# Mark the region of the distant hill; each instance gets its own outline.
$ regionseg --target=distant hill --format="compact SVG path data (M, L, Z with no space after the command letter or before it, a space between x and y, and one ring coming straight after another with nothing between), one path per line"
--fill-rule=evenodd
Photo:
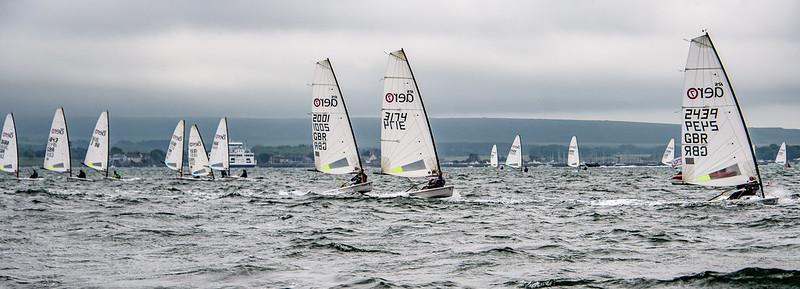
M480 152L487 150L486 145L496 143L502 147L509 145L515 134L521 134L525 145L566 145L572 135L577 135L581 146L616 146L623 145L646 146L664 146L670 137L679 141L679 125L632 122L608 121L484 118L433 118L431 122L440 151L448 151L450 146L481 148ZM232 141L245 141L249 147L257 145L289 145L310 143L309 119L277 119L229 118L230 133ZM164 149L178 119L168 118L146 118L114 117L112 113L110 121L112 144L128 150ZM21 144L44 147L51 118L17 116L17 126ZM800 143L800 129L755 128L751 130L756 145L780 144L783 140L791 144ZM353 126L361 148L379 148L379 120L375 118L353 118ZM68 117L68 125L71 139L77 143L85 143L97 118ZM214 132L218 119L205 117L201 118L187 118L187 129L193 123L197 123L208 143Z

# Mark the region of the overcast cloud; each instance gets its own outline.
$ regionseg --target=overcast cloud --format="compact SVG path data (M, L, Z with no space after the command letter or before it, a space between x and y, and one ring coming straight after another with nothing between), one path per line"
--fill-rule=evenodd
M800 63L800 1L346 1L0 1L0 110L19 114L50 115L55 107L63 105L70 115L94 116L103 108L124 116L176 116L303 117L309 112L310 81L316 61L330 56L353 116L378 116L387 51L406 48L430 114L435 117L467 116L622 120L677 123L683 79L682 72L688 47L686 40L700 34L702 28L709 28L751 125L800 128L797 68Z

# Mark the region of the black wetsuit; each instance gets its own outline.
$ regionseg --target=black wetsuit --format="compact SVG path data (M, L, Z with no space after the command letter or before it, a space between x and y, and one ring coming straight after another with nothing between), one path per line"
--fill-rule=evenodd
M367 175L362 171L358 173L349 181L353 184L359 184L366 183L367 181Z
M243 170L240 176L242 178L247 178L247 171L245 170Z
M427 185L422 188L423 190L426 189L430 189L439 188L445 186L445 181L441 175L440 174L437 178L433 179L430 180Z
M736 186L737 191L736 191L730 195L728 199L732 200L737 199L739 199L746 196L756 196L759 189L759 185L756 183L745 183L747 184L743 184Z
M31 179L34 179L39 177L38 172L35 170L33 170L33 172L30 176Z
M76 176L79 178L86 178L86 173L82 170L80 170L78 175Z

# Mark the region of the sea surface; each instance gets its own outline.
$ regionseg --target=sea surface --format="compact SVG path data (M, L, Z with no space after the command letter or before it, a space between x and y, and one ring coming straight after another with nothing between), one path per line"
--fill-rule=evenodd
M456 196L432 201L407 197L409 180L369 173L375 190L367 195L331 195L323 191L340 186L342 180L301 169L266 169L248 170L254 181L216 182L177 181L167 169L122 169L123 176L143 178L137 181L69 181L52 173L43 173L46 181L26 182L4 179L0 184L0 287L138 287L397 288L435 287L514 288L800 288L800 202L787 197L800 191L800 171L765 165L763 174L771 193L782 196L779 204L705 202L716 194L702 187L670 185L672 169L631 167L595 168L582 172L564 168L537 167L526 173L479 168L446 168L449 184L456 185Z

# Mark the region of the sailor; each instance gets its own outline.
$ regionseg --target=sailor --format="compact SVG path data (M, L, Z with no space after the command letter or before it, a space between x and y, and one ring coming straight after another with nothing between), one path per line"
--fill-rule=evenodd
M358 173L352 178L351 177L350 183L356 185L354 184L359 184L366 183L367 181L367 175L365 174L363 169L360 169Z
M226 178L228 174L227 175L227 171L223 170L221 172L220 170L221 176L221 178Z
M78 174L77 177L80 178L86 178L86 174L84 170L82 169L80 169Z
M499 167L500 170L503 170L504 168L503 164L502 166L501 164Z
M750 176L748 183L741 184L736 186L736 191L730 195L728 199L739 199L746 196L755 196L759 190L759 186L754 177Z
M117 172L119 171L114 170L113 173L113 178L117 179L121 179L121 175Z
M523 170L524 172L528 172L529 170L527 166L525 166Z
M240 176L242 178L247 178L247 171L245 170L243 170Z
M422 188L423 190L427 189L431 189L443 187L445 186L445 181L441 173L438 173L437 177L429 180L428 184Z
M38 173L34 168L33 171L29 178L34 179L38 178L39 177Z

